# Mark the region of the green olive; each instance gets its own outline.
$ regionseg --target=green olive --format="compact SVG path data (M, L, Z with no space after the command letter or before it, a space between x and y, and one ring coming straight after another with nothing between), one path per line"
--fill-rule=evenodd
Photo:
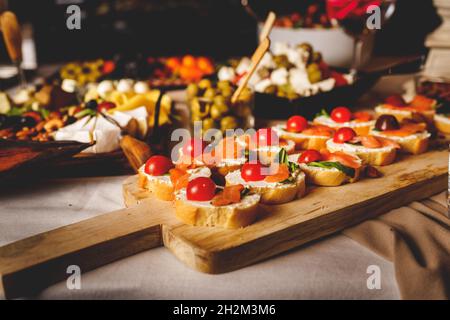
M210 110L210 106L206 101L198 99L199 98L193 98L191 102L191 112L194 116L195 115L200 118L204 118L205 117L209 114Z
M196 84L192 83L190 84L189 84L186 90L188 99L192 99L192 98L197 96L199 92L199 88Z
M233 93L233 91L232 87L230 87L222 89L222 93L221 91L223 98L224 96L226 100L227 99L231 97Z
M299 98L299 95L295 92L288 92L286 96L287 98L291 100L295 100L295 99Z
M307 66L307 72L310 73L318 71L320 71L320 69L317 63L312 63Z
M213 88L208 88L203 95L204 98L212 100L215 96L216 94L216 90Z
M213 102L214 104L218 105L222 105L226 104L226 100L224 96L220 95L218 95L214 97Z
M289 64L289 60L287 56L283 54L284 55L277 55L273 57L273 60L276 65L278 68L283 67L284 67Z
M238 127L238 122L236 118L232 116L227 116L223 118L222 118L220 122L220 126L222 131L224 131L230 129L236 129L234 128Z
M206 118L204 119L203 120L202 125L202 129L205 131L209 129L211 129L215 127L215 123L213 119L211 118Z
M212 105L210 109L210 115L214 120L218 120L222 117L223 113L221 109L221 106L216 105Z
M222 80L217 83L217 87L219 90L223 90L229 88L231 88L231 84L230 82L226 80Z
M212 87L212 83L211 80L207 79L203 79L198 82L198 87L201 89L207 89Z
M322 80L322 75L320 71L318 69L317 71L309 72L308 73L308 77L310 82L312 83L316 83Z
M264 93L272 94L276 94L277 90L277 86L275 85L270 85L266 87L264 91Z

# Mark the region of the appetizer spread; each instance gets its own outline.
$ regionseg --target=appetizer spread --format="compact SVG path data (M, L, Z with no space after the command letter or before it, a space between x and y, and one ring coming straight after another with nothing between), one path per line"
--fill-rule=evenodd
M427 124L423 122L419 123L404 121L400 124L393 115L381 115L377 120L375 127L371 130L370 134L376 137L386 138L399 144L403 151L413 154L419 154L427 151L429 142L431 135L426 129L427 128Z
M310 123L302 116L297 115L288 119L287 123L272 127L281 139L290 140L295 141L296 149L301 150L305 150L309 149L320 150L326 147L326 141L330 139L336 130L324 125L315 125Z
M327 141L326 145L328 150L333 153L336 152L343 152L355 155L362 159L364 164L379 166L388 165L394 162L396 157L396 151L401 148L398 143L386 138L370 135L358 135L352 128L344 127L337 130L333 138Z
M353 113L346 107L341 106L333 109L330 115L324 110L319 114L316 117L313 121L314 124L331 127L331 128L338 129L344 127L352 128L358 135L366 135L369 133L370 129L375 123L375 121L370 113L362 111Z
M419 114L423 116L430 121L432 121L435 114L435 110L437 106L437 101L426 97L421 95L417 95L409 102L405 101L402 96L398 95L394 95L389 97L385 100L385 103L380 105L375 108L375 112L379 115L388 114L395 116L399 122L406 118L413 118L414 114Z
M337 151L332 153L325 149L320 150L320 152L316 150L306 150L298 154L290 155L288 160L299 164L301 170L306 174L307 182L320 186L328 186L326 187L338 186L348 182L356 182L360 178L362 167L362 160L358 157L348 153Z

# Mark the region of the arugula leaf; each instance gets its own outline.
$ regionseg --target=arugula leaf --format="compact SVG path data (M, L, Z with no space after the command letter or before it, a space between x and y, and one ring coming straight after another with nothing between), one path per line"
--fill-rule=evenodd
M278 158L279 164L286 164L291 174L294 172L299 169L299 165L295 163L288 160L288 156L287 151L283 148L279 151Z
M278 154L278 158L279 164L288 164L288 156L286 150L283 148L282 147Z
M316 118L321 116L330 117L329 113L324 109L323 108L320 112L315 115L315 119Z
M354 177L355 173L355 169L345 166L338 162L330 162L324 161L322 162L312 162L308 163L308 166L323 168L328 169L335 168L347 175L347 176Z

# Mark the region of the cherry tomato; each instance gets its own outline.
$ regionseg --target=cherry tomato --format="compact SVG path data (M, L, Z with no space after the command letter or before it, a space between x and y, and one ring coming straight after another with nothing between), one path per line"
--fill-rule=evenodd
M174 167L172 161L168 158L164 156L159 155L155 155L155 156L150 157L147 161L145 165L145 173L150 174L148 175L158 176L166 174L170 169Z
M105 112L116 107L116 106L113 102L109 102L105 101L98 104L97 109L100 112Z
M188 200L197 201L208 201L212 199L215 195L216 185L213 180L207 177L199 177L190 181L187 186L186 191L186 196Z
M305 150L298 159L297 163L308 163L313 162L322 161L323 158L321 154L316 150Z
M258 146L271 146L279 143L279 138L277 134L273 129L269 128L262 128L264 129L259 129L253 137L255 143L256 142L257 147Z
M192 159L202 154L207 144L206 142L199 138L190 138L184 145L182 149L182 153L185 155L189 155Z
M351 121L352 117L352 112L346 107L338 107L334 109L333 109L331 113L331 117L333 121L340 123Z
M34 111L28 111L30 112L26 112L21 116L24 117L30 117L34 119L36 123L40 122L42 119L41 115L38 112Z
M307 128L308 126L308 122L304 117L297 115L296 116L292 116L292 117L288 119L286 126L286 130L290 132L294 132L297 133L301 132Z
M241 172L241 176L244 180L248 182L251 181L260 181L265 179L265 175L262 174L262 170L263 166L259 163L245 163L242 167Z
M346 127L344 127L337 130L333 138L333 141L336 143L344 143L349 141L353 139L356 135L355 131L353 129Z

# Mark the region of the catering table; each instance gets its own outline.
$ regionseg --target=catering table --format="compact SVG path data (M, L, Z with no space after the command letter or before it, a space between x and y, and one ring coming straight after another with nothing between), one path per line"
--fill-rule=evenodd
M81 274L81 290L69 290L65 282L61 282L48 288L38 295L30 298L47 299L400 299L400 294L395 278L394 268L391 263L344 235L339 233L303 246L267 260L234 272L217 275L203 274L190 269L180 262L166 248L157 248L110 264L92 271ZM32 235L118 209L123 207L122 194L122 183L124 176L113 177L83 178L47 181L37 187L3 189L0 195L0 246ZM405 78L397 77L388 82L382 81L369 95L376 96L382 92L400 91ZM380 270L381 288L369 289L367 283L369 266L378 266ZM433 199L445 204L445 194L443 193Z

